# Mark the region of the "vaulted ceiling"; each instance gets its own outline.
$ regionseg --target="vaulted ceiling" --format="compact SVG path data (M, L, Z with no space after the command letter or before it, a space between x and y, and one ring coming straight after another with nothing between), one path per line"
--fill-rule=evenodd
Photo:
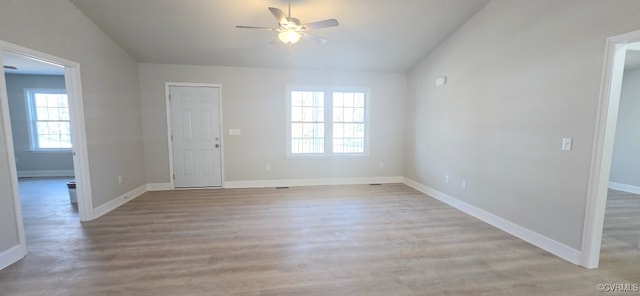
M283 68L322 69L357 71L405 72L409 69L484 6L489 0L291 0L291 15L307 23L335 17L340 23L339 27L314 30L314 34L328 39L328 44L321 45L305 40L291 46L280 43L270 44L277 32L256 30L238 29L234 25L277 26L277 22L267 7L277 7L287 12L288 1L280 0L96 0L71 0L71 2L128 52L138 62L199 65Z

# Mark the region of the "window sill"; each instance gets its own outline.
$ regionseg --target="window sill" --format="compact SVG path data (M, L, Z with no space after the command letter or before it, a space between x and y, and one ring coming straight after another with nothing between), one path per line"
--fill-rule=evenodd
M352 153L350 154L344 153L346 154L295 154L287 153L285 158L292 159L303 159L324 158L366 158L370 157L370 153L360 153L356 154Z
M32 153L71 153L72 151L72 149L32 149L28 151Z

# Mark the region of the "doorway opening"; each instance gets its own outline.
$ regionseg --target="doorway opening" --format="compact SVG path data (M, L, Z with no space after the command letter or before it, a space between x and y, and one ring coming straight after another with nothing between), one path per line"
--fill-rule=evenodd
M585 224L583 232L581 259L581 265L590 268L598 268L603 235L605 213L607 205L607 197L609 193L609 184L611 172L615 138L619 111L626 56L628 51L640 48L640 31L632 32L608 38L606 42L604 67L602 78L602 83L597 116L592 159L585 217Z
M0 104L2 111L1 118L5 136L5 142L9 165L8 167L20 249L23 258L27 253L20 187L17 177L50 177L56 175L64 175L64 180L75 178L76 182L77 218L83 222L93 219L93 209L91 196L89 171L82 96L81 92L79 64L68 60L6 42L0 41L0 63L7 66L4 75L0 75ZM21 83L30 80L40 80L41 86L48 85L53 87L34 87L23 90L22 107L25 114L12 114L9 99L10 82L15 87L17 82ZM22 166L18 169L17 163L22 165L37 158L44 159L48 166L55 162L52 158L54 151L63 155L62 160L63 166L39 170L29 170ZM22 144L13 139L27 137L29 152L43 154L38 156L20 156L23 149L16 149ZM26 131L12 128L12 116L21 117L29 122ZM51 79L42 79L41 75L46 73L61 76ZM17 77L19 72L30 77ZM64 187L61 192L67 193L66 183ZM71 159L71 164L64 162L65 156L67 161ZM33 116L38 114L42 117Z

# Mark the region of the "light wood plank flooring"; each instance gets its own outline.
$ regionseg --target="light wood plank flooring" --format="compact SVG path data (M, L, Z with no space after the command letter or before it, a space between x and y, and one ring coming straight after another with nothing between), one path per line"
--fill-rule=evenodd
M613 193L607 215L600 270L588 270L562 260L401 184L386 184L379 186L360 185L346 186L294 187L287 189L252 189L188 190L147 193L97 220L81 224L77 220L77 212L69 205L65 187L61 192L62 209L41 209L38 198L23 200L29 256L0 272L0 295L368 295L602 295L595 286L601 283L640 284L640 255L629 232L637 236L640 198Z

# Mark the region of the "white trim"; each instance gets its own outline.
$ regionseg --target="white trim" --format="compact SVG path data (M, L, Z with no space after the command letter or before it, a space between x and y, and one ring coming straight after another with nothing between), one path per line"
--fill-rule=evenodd
M285 156L290 159L311 158L347 158L370 157L370 142L371 144L370 119L371 99L372 91L370 87L339 86L286 85L285 105L286 123L285 131L286 135L285 149ZM291 94L293 91L316 92L324 93L324 119L323 123L324 127L324 152L318 153L292 153L291 124L292 124L291 111ZM356 92L365 94L364 107L364 123L365 129L364 134L364 152L341 153L333 151L333 131L332 127L333 123L333 93L338 92Z
M637 186L619 183L610 181L608 184L608 188L634 194L640 194L640 186Z
M18 261L26 256L26 250L24 246L20 245L16 245L0 253L0 270L1 270Z
M93 215L94 219L98 218L102 216L124 204L134 199L143 194L147 191L147 185L143 185L122 195L100 206L96 207L93 211Z
M581 252L564 244L547 237L536 232L490 213L465 202L417 182L408 178L404 178L404 184L426 194L478 219L525 241L565 260L575 264L579 264Z
M222 85L218 83L197 83L175 82L165 82L165 98L167 125L167 135L169 158L169 177L171 188L169 189L175 189L175 181L173 177L174 173L173 152L173 147L171 138L172 134L171 107L170 94L171 86L182 87L209 87L218 89L218 108L219 112L218 116L219 122L220 146L221 146L220 154L221 184L223 188L225 185L224 152L225 151L223 119Z
M8 96L5 75L0 75L0 107L2 123L4 130L4 139L6 147L6 155L8 163L8 167L9 173L13 207L15 218L16 231L18 238L17 244L9 249L10 252L3 252L1 257L2 265L8 265L18 260L26 255L26 240L22 215L21 203L19 196L19 186L18 182L12 131L8 101ZM0 40L0 64L3 64L3 47L7 46ZM19 256L15 250L17 248L23 250Z
M640 30L608 38L606 41L599 99L598 104L590 171L583 231L581 265L590 268L598 268L602 239L602 235L613 150L623 75L627 44L640 41Z
M224 188L255 188L278 187L312 186L331 185L377 184L394 183L403 183L403 177L395 176L397 177L374 177L352 178L328 178L306 179L291 179L269 180L259 180L237 181L226 181Z
M5 51L11 52L47 63L64 66L65 87L67 91L71 121L74 171L77 185L79 216L81 221L87 221L93 218L91 215L93 210L92 201L89 163L88 156L82 91L80 65L75 62L44 53L14 44L0 40L0 52ZM15 172L15 157L13 151L13 143L10 136L7 142L10 159L10 171L14 170L12 174L12 183L17 189L17 173ZM3 74L0 83L3 90L0 94L6 96L6 82ZM14 188L14 203L17 203L19 208L19 192ZM19 228L22 228L22 221L21 210L17 210L19 222ZM21 238L24 242L24 235L23 230L19 230L22 232ZM5 129L10 131L11 127L5 125Z
M149 191L163 191L170 190L174 189L171 184L172 183L150 183L146 185L146 190Z
M17 174L19 178L24 177L74 177L75 175L73 170L39 170L35 171L18 171Z

